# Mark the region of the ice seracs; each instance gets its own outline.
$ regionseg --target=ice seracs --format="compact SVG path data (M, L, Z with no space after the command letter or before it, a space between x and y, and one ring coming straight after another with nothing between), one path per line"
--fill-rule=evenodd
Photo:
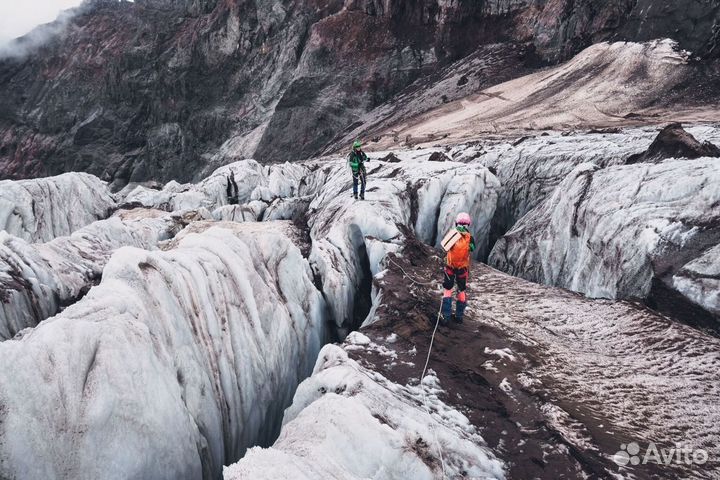
M720 241L720 172L716 158L702 158L694 160L668 160L658 164L638 164L601 169L593 164L583 164L575 168L556 189L552 196L521 219L512 230L497 242L490 256L490 263L504 271L538 282L568 288L593 297L618 298L646 298L650 294L653 277L672 285L672 276L686 264L701 256Z
M291 402L296 385L309 374L325 338L325 302L313 284L311 268L288 236L293 235L290 222L275 223L207 224L204 231L189 233L169 243L167 251L149 251L127 247L116 252L104 270L102 282L78 302L17 340L0 342L0 363L13 367L0 369L0 403L3 416L0 471L1 478L152 478L156 479L219 478L223 465L234 462L250 445L269 443L279 429L283 410Z
M483 166L449 162L426 162L432 150L401 153L401 163L368 162L368 187L365 201L353 201L350 192L350 180L344 161L327 162L329 172L320 171L326 178L309 206L307 217L312 241L310 261L322 280L322 287L338 326L345 331L364 323L369 310L357 309L362 284L382 270L382 261L389 252L397 252L405 239L403 228L413 228L423 240L433 244L440 241L447 230L453 226L455 212L463 210L472 212L475 216L474 230L479 245L487 245L491 219L495 210L499 186L497 179Z
M254 201L261 201L268 204L277 198L291 197L299 195L303 180L311 171L305 164L283 164L264 166L253 160L242 160L217 169L209 176L197 184L182 184L172 181L159 190L152 189L144 186L137 186L129 192L124 192L124 202L128 204L137 204L147 207L164 209L170 211L188 209L206 208L211 210L231 204L244 204Z
M115 200L105 182L92 175L81 173L67 173L58 176L28 180L12 181L8 180L0 181L0 229L30 242L45 242L59 236L65 236L93 222L107 217L116 204Z
M299 386L292 404L286 411L281 435L270 449L254 448L239 462L225 469L224 480L293 478L307 480L323 478L350 480L365 478L433 480L439 478L505 479L503 465L484 444L483 440L465 416L440 400L441 384L433 374L428 375L421 386L399 385L388 380L378 373L363 367L338 346L328 345L321 351L312 376ZM421 388L426 389L426 397L432 413L428 414L422 402ZM363 349L363 342L353 342L352 334L345 346Z
M103 269L114 251L123 246L132 246L145 249L155 249L160 241L170 239L194 215L187 211L184 219L181 213L172 214L156 210L136 209L131 211L120 211L108 219L95 222L74 232L68 236L59 237L49 242L37 244L31 244L19 238L0 231L0 340L9 339L26 327L33 327L46 318L56 314L60 308L75 301L100 279Z
M650 145L654 132L636 131L593 135L585 150L581 135L550 135L507 144L460 146L445 151L444 162L428 162L435 150L372 153L365 201L352 199L350 171L342 157L265 167L250 159L222 167L196 185L171 182L162 188L134 187L117 194L121 208L115 215L45 243L31 243L3 232L0 241L0 290L4 319L0 324L0 338L16 337L0 343L0 362L15 367L0 372L0 478L27 478L216 478L250 446L269 447L284 423L280 437L270 449L253 448L243 460L224 471L226 478L431 478L461 476L502 479L506 472L465 415L451 406L452 399L442 391L444 378L429 374L422 382L390 380L356 358L372 354L403 367L415 366L416 347L409 362L392 346L407 339L378 325L375 338L352 332L342 347L325 346L310 378L305 381L325 340L392 315L392 299L427 288L420 304L434 295L435 256L415 239L436 246L460 210L470 213L480 258L493 246L493 227L519 222L493 248L490 261L511 273L602 297L647 297L657 279L712 313L717 311L718 176L717 159L673 160L624 166L626 157ZM656 403L669 394L664 366L675 353L661 346L660 331L696 355L678 358L685 393L671 398L672 405L702 405L716 390L691 376L695 367L714 382L718 356L703 348L704 335L683 326L668 330L666 319L617 302L591 301L574 294L531 284L478 266L473 276L471 313L522 339L491 346L477 342L488 372L499 372L498 391L518 398L563 367L567 379L553 379L582 405L597 387L603 400L591 414L606 408L621 416L623 402L645 396ZM545 420L578 449L594 440L574 427L583 411L543 399ZM634 354L655 376L633 380L638 388L617 389L603 379L605 369L618 382L626 369L641 376L628 361ZM540 345L545 353L521 379L503 369ZM658 434L663 421L642 403L649 426L617 422L618 430ZM671 424L680 428L701 426L692 438L706 442L717 438L715 428L692 417ZM631 349L635 328L651 340L658 363ZM418 271L393 272L387 254L410 270L424 268L422 284L414 282ZM424 327L437 307L418 313ZM431 412L424 411L421 388L425 389ZM622 367L611 364L622 353ZM716 411L704 414L715 423ZM377 338L394 338L381 346ZM384 279L393 278L392 293Z

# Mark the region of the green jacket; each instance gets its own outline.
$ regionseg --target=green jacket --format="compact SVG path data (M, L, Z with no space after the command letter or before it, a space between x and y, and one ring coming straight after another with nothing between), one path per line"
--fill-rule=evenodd
M348 160L353 173L357 173L360 170L364 170L364 162L368 160L367 155L361 150L356 151L352 150L349 155Z

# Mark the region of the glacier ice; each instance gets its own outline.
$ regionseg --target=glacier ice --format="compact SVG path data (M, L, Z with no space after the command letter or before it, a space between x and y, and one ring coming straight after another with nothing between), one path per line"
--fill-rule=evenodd
M368 187L365 201L353 202L351 195L351 181L343 162L325 162L330 166L321 188L310 203L307 216L312 242L310 261L322 280L322 287L338 327L347 330L373 320L370 316L363 319L352 318L356 303L356 294L364 277L377 275L383 268L382 263L387 253L399 251L405 240L403 227L413 226L422 239L430 243L439 242L447 230L453 226L456 213L465 210L475 214L473 230L480 245L487 245L491 220L495 210L499 186L498 181L485 167L452 162L426 162L431 151L416 151L401 154L401 163L371 162L368 166Z
M28 180L12 181L8 180L0 181L0 231L4 230L10 234L31 242L49 241L58 236L65 236L97 220L105 218L116 205L115 200L105 182L92 175L81 173L67 173L58 176Z
M0 340L8 339L23 329L34 326L44 319L56 313L62 306L73 302L99 279L105 265L114 251L122 246L132 246L148 249L155 248L158 243L171 237L182 227L182 215L152 210L136 209L131 211L120 211L109 219L97 221L72 233L41 244L31 244L20 238L0 231Z
M293 478L312 480L323 478L343 480L357 480L366 478L431 480L437 478L505 479L502 463L486 448L482 439L466 417L439 400L438 379L431 374L426 377L422 387L396 384L351 359L343 349L334 345L327 345L321 351L312 376L299 386L292 405L286 410L282 434L271 448L252 447L241 461L225 469L224 480ZM420 388L425 388L431 414L424 410Z
M374 347L354 332L343 347L324 347L314 373L295 393L296 384L306 378L331 329L341 334L374 321L384 296L376 281L388 267L386 254L408 255L405 236L412 230L426 244L437 245L459 211L470 211L481 258L492 246L493 228L522 218L491 252L491 261L512 273L578 290L592 296L643 296L655 275L707 310L717 309L717 207L717 167L708 160L669 160L657 165L622 166L625 158L652 141L652 131L633 130L629 133L593 135L587 145L581 135L547 135L511 145L463 146L447 152L456 161L426 162L433 150L396 152L392 163L375 160L388 152L376 153L368 164L367 200L355 202L351 195L351 178L344 160L335 158L266 167L250 159L221 167L196 185L171 182L159 189L138 185L116 195L123 210L103 221L116 202L101 181L85 194L98 209L71 229L56 218L43 227L50 239L0 233L0 295L4 300L0 339L53 315L102 278L81 301L0 345L0 360L14 367L0 373L0 477L149 478L215 478L251 445L268 446L285 422L280 438L271 449L252 448L243 460L225 470L225 478L408 478L436 478L435 434L447 450L450 473L471 472L479 478L503 478L503 468L465 418L438 399L439 379L426 377L433 414L422 411L418 387L395 384L350 359L345 352ZM391 350L376 350L376 354L393 356Z
M0 360L13 368L0 368L0 409L3 418L0 448L0 478L218 478L223 465L237 460L248 446L270 442L280 427L283 409L290 403L296 385L309 374L325 338L325 304L315 287L309 266L289 237L293 228L288 222L252 224L206 222L208 229L172 240L165 251L150 251L129 247L118 249L104 269L102 281L81 300L18 339L0 343Z
M541 283L565 287L593 297L618 298L645 298L649 295L654 277L665 280L719 241L720 209L720 170L716 159L668 160L656 165L642 164L601 168L589 163L579 165L561 183L551 196L519 221L512 230L497 242L490 256L490 264L509 273Z
M715 314L720 316L720 243L709 249L705 253L686 264L672 277L672 287L698 305Z

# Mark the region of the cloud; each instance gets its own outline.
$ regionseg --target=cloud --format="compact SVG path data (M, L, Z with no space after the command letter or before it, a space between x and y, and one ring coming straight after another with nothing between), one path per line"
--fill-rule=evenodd
M29 2L2 0L0 3L0 49L8 45L11 40L26 34L38 25L50 22L56 19L62 10L78 6L83 0L33 0Z

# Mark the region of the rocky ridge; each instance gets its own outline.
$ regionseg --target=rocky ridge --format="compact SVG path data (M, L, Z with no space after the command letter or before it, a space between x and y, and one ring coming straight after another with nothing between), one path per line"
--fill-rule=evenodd
M718 7L698 0L685 3L613 0L600 4L587 0L452 2L425 0L418 2L337 0L329 2L276 0L271 2L146 0L133 2L101 0L87 2L28 57L12 55L0 58L0 178L21 178L52 175L68 171L87 171L113 182L117 189L131 181L201 179L220 166L244 158L255 158L263 163L307 158L316 151L343 143L343 132L374 125L362 116L378 107L377 118L402 119L404 110L417 115L443 102L464 97L495 84L520 76L543 64L564 61L592 44L607 40L645 41L670 36L700 61L701 69L688 78L692 87L679 101L696 93L704 100L712 94L716 49ZM455 85L445 99L436 93L450 82Z

